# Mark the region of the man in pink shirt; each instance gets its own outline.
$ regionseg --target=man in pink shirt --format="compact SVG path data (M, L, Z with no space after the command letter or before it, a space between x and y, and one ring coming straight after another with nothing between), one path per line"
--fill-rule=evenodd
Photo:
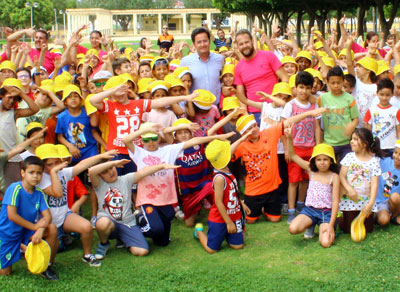
M260 91L271 94L274 86L278 81L279 79L283 82L288 82L288 75L284 70L280 61L272 52L259 50L258 52L254 47L252 36L248 30L243 29L236 33L236 40L239 50L244 58L235 66L235 80L234 82L237 87L237 95L255 101L260 101L260 96L255 94ZM249 113L253 114L258 124L260 124L260 110L249 106L248 109Z

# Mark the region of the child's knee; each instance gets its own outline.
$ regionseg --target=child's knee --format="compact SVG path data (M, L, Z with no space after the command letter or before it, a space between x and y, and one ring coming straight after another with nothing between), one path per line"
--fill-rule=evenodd
M96 222L96 230L99 231L104 231L112 227L113 223L111 220L106 217L100 217Z
M300 233L298 227L297 229L297 225L292 223L294 223L293 221L289 226L289 233L293 235Z
M82 222L82 223L80 227L81 233L82 234L91 234L89 233L93 232L93 228L91 223L87 220L83 221Z
M244 245L242 244L238 245L234 245L230 244L230 247L236 250L243 249Z
M136 247L130 247L129 249L132 254L136 256L145 256L149 254L149 250L147 249Z
M332 245L333 241L334 240L329 239L328 236L322 236L320 239L320 245L324 248L328 248Z
M10 265L9 267L2 269L0 269L0 276L6 276L10 275L12 271L12 267Z
M390 220L390 214L387 212L379 212L377 218L377 222L380 226L384 226L388 224L389 224Z
M58 236L58 230L55 224L52 223L48 225L47 229L47 233L49 237L54 238Z

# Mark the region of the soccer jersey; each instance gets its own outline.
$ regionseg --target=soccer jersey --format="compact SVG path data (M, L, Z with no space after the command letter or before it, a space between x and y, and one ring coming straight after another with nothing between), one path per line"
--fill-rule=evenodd
M130 100L128 104L124 105L115 101L105 100L103 102L103 110L99 112L107 113L109 121L109 136L107 142L107 151L117 149L120 154L128 154L128 150L123 141L124 137L133 132L139 129L142 119L143 112L150 112L151 100L144 99L140 100ZM134 143L138 145L140 141L139 137Z
M5 194L2 204L2 207L0 213L0 243L3 238L4 239L11 241L20 239L23 235L26 229L23 227L9 220L7 206L13 206L17 208L17 214L26 220L32 223L36 223L40 217L41 212L48 209L49 207L46 202L45 195L40 188L36 187L32 193L27 192L23 187L21 182L15 182L8 187Z

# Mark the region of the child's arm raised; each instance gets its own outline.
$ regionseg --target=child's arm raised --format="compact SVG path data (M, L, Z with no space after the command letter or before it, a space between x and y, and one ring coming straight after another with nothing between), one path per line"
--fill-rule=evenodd
M164 98L153 100L152 101L150 106L152 109L163 108L167 106L172 104L177 103L184 100L188 101L192 101L194 98L198 96L198 93L192 93L192 94L185 96L170 96L166 98Z
M112 95L120 95L127 94L129 90L129 86L127 84L123 84L121 85L116 87L91 96L89 100L91 104L99 110L103 110L103 100L108 97Z
M130 162L131 161L127 159L123 159L121 160L117 160L105 162L94 166L90 167L88 173L93 187L97 187L98 186L100 182L100 178L99 174L113 167L120 168L121 168L126 164Z
M236 233L236 226L227 213L227 211L223 202L224 186L225 182L223 176L219 175L215 178L214 182L214 186L213 184L215 195L214 193L215 199L215 203L219 212L221 216L224 220L227 226L227 232L231 234Z
M75 159L77 159L81 157L80 149L73 144L68 141L64 136L64 134L60 133L56 135L59 142L67 147L69 151Z
M19 95L27 104L28 108L21 109L19 108L15 110L15 114L14 117L15 121L19 118L33 115L39 111L40 109L38 105L28 96L21 90L15 87L8 87L7 90L9 94L17 96Z
M222 119L216 123L208 130L207 134L208 136L213 135L217 132L218 129L222 127L226 124L233 118L235 118L244 113L245 113L245 110L242 108L238 107L233 111Z
M319 116L326 111L326 108L320 108L312 110L293 116L292 116L289 118L284 120L284 127L287 128L287 127L291 127L292 124L295 124L306 118L310 116L317 117Z
M146 133L159 133L163 128L161 125L157 124L150 125L149 123L147 126L142 127L126 136L122 139L128 149L133 153L135 152L135 146L132 142L138 138L142 135Z
M283 100L274 96L261 91L258 91L256 94L260 96L261 96L261 100L265 100L268 99L272 100L275 104L281 107L284 107L286 104L287 103ZM263 102L259 102L261 105L261 110L262 108Z
M73 167L72 173L72 177L78 175L90 167L98 163L103 159L111 159L115 157L118 153L117 150L113 150L100 154L96 155L92 157L85 159L81 161Z
M288 154L290 158L290 160L294 162L303 169L307 171L308 172L312 171L311 170L309 166L309 162L303 159L297 155L294 149L293 143L292 132L292 128L286 128L285 130L285 134L287 138L287 146Z
M245 90L243 85L237 85L236 94L236 95L241 103L245 104L247 106L256 107L254 108L262 109L263 104L264 103L260 102L253 101L247 98L245 94Z
M242 136L236 141L231 145L231 154L232 156L235 152L237 148L242 142L247 140L248 138L252 133L253 132L249 131L244 135Z
M352 76L356 76L354 68L354 64L352 58L351 53L353 41L351 37L350 36L347 40L345 44L346 49L346 61L347 65L348 73L354 75Z
M43 190L47 195L52 196L56 198L61 198L63 195L63 188L59 178L57 174L61 169L65 168L68 164L69 163L65 161L53 167L50 171L49 176L50 174L51 185L44 189Z
M41 93L46 95L52 100L55 105L55 107L52 107L51 111L51 115L56 114L64 110L65 108L64 104L60 100L53 92L39 87L38 89L39 89Z
M7 157L8 161L10 159L21 152L34 141L41 137L41 136L47 129L47 127L45 127L32 137L26 140L19 144L14 148L7 153Z
M201 128L200 127L199 124L195 123L192 123L188 124L183 124L175 126L168 127L163 129L164 134L169 134L173 132L175 132L179 130L187 130L192 131L192 132L197 130Z
M225 140L229 138L235 134L234 132L232 132L225 134L217 135L202 137L196 137L184 142L183 149L185 149L198 145L210 142L215 139Z

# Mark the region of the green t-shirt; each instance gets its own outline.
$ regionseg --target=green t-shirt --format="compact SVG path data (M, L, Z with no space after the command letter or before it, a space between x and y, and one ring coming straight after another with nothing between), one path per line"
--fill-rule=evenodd
M319 97L318 102L319 107L323 107L327 108L327 110L322 117L324 133L324 142L332 146L337 146L346 145L350 143L350 137L344 135L344 131L346 126L354 119L359 117L359 112L357 107L356 102L353 96L345 92L340 96L333 96L330 91L323 94Z

